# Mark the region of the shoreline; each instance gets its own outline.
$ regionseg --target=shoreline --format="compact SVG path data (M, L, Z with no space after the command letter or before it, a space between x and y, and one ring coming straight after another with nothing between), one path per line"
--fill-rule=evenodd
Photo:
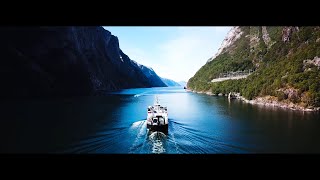
M277 107L285 109L288 109L296 111L313 112L320 112L320 107L306 108L298 105L291 102L290 103L284 102L283 102L276 100L270 96L260 97L256 97L255 99L251 100L249 100L245 98L242 96L235 96L234 100L235 99L238 99L244 102L254 105L260 105L270 107ZM191 92L200 94L204 94L212 96L229 96L227 95L222 95L221 93L217 95L212 93L208 91L200 91L200 92L188 89L186 89L187 92Z

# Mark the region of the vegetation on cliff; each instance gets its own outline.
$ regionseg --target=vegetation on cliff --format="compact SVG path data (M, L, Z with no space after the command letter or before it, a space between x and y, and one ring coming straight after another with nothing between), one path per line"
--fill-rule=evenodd
M257 97L270 96L277 97L278 101L291 102L298 104L304 107L320 107L320 58L320 27L266 27L263 32L263 27L240 27L243 33L226 52L219 55L213 60L204 65L188 82L188 88L197 91L210 91L215 94L221 93L238 92L247 99L253 99ZM221 72L231 71L246 70L248 69L255 69L256 71L246 79L234 80L213 83L209 82Z

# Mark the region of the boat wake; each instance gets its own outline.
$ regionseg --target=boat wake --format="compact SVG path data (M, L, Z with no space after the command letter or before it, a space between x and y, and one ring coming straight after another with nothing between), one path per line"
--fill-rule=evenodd
M142 120L144 121L139 121L132 124L131 128L132 130L136 129L138 133L132 145L129 150L129 154L135 153L135 151L136 151L144 146L145 139L144 141L146 134L147 136L146 127L146 120Z
M174 128L173 130L174 126L172 122L174 122L174 120L172 119L170 119L170 123L171 121L170 126L170 133L171 131L170 136L169 143L171 141L173 144L175 148L176 153L180 154L179 153L179 148L176 140L175 137Z
M153 91L147 91L139 94L135 94L134 97L137 97L142 96L151 92Z
M166 146L166 140L167 136L164 133L156 131L157 132L153 132L149 135L149 139L152 145L152 153L158 154L165 153L166 151L165 144Z
M173 130L168 132L157 131L153 131L149 129L146 128L146 120L142 120L144 121L138 121L132 124L130 128L130 132L135 135L134 141L129 149L129 153L132 154L141 153L146 154L144 153L150 154L148 153L154 154L171 153L175 153L179 154L181 153L177 142L175 137L174 128L175 124L173 123L170 124L170 130Z
M131 128L130 126L131 131L135 131L137 134L130 148L129 149L129 154L142 153L151 153L158 154L165 153L166 151L166 146L167 136L165 133L158 131L153 131L155 132L149 131L146 127L146 120L142 120L144 121L138 121L132 124Z
M166 147L167 145L167 134L164 133L159 131L150 131L150 130L146 128L146 120L142 120L144 121L138 121L132 124L130 128L131 130L129 131L134 132L135 132L136 136L130 148L129 149L129 154L144 153L150 153L157 154L166 153L167 149Z
M105 129L103 130L91 135L86 138L81 140L81 141L71 144L69 148L64 151L60 152L63 153L93 153L111 153L116 151L115 146L117 142L121 141L122 138L125 133L126 129L126 127L121 127L117 128Z

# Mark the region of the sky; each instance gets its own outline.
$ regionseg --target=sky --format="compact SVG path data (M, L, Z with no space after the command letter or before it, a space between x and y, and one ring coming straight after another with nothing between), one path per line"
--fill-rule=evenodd
M137 61L140 64L150 67L161 77L171 79L178 82L181 81L188 81L207 61L211 57L216 53L221 44L231 27L208 26L172 26L168 27L164 26L104 26L104 28L110 31L114 35L118 37L119 41L120 49L133 60Z

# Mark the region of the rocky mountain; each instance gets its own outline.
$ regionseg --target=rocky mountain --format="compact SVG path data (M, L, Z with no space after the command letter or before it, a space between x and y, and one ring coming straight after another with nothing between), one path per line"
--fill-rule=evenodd
M123 88L165 86L163 82L155 75L151 76L146 75L144 70L133 61L120 49L118 38L102 27L0 27L0 49L1 65L0 70L1 88L0 90L1 96L12 97L27 96L71 96L92 95L102 91L111 91Z
M161 78L161 79L166 85L170 87L171 86L182 86L180 84L170 79L165 78Z
M243 32L241 30L239 26L234 26L236 27L232 27L225 38L224 39L221 45L216 54L207 61L208 62L212 61L214 59L219 55L222 53L227 52L225 51L230 51L230 48L234 47L234 42L240 38Z
M134 61L132 62L136 63L143 73L148 79L149 83L153 86L151 87L167 87L166 83L163 82L161 77L158 76L154 70L150 67L145 66L138 63Z
M227 35L217 53L211 58L198 71L188 82L188 88L194 91L203 92L207 92L211 94L226 94L230 92L238 92L245 98L249 100L262 99L266 99L293 106L311 109L320 106L320 28L311 26L303 27L258 26L254 27L250 26L244 26L240 27L233 27ZM256 70L246 78L237 80L229 80L212 83L211 80L219 77L220 73L248 70Z

